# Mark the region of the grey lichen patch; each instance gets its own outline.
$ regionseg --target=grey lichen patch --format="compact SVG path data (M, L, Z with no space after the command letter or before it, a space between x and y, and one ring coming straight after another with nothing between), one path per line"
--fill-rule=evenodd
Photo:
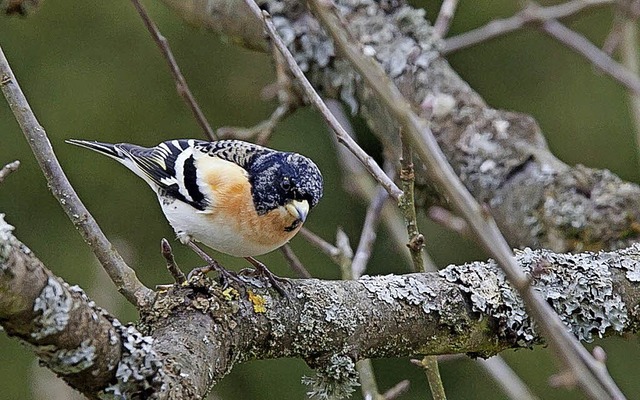
M113 320L112 324L120 336L122 347L122 355L116 373L116 382L108 387L98 396L103 399L147 398L153 393L158 393L163 390L164 374L162 361L152 348L153 338L142 334L133 326L124 326L117 320Z
M375 295L377 299L391 305L397 304L401 301L411 305L420 305L425 313L439 309L434 301L436 297L436 292L424 283L412 277L391 275L381 276L376 277L364 276L358 281L370 292Z
M432 50L441 45L431 33L432 28L426 19L424 10L393 2L381 2L370 0L340 0L335 3L338 13L350 17L347 26L355 39L362 43L364 53L376 59L392 78L399 77L409 70L426 69L437 56L437 52ZM316 87L322 87L324 96L340 98L347 104L353 113L357 113L359 106L356 91L360 78L345 60L336 57L336 51L332 41L317 22L299 3L287 0L264 0L259 3L271 13L274 24L300 66L308 75Z
M599 250L605 246L609 248L624 248L639 234L632 228L639 218L637 211L640 204L637 185L624 182L608 170L593 170L577 164L570 174L561 175L552 185L547 187L544 204L540 211L540 218L544 223L547 231L559 238L563 238L565 242L563 247L556 246L554 250L567 251Z
M93 366L96 355L96 349L91 343L91 339L85 339L76 349L53 349L48 346L43 346L35 350L42 360L49 368L58 373L64 375L79 373L88 368Z
M320 366L316 368L316 377L303 377L301 382L311 388L307 393L310 398L319 400L340 399L349 397L359 385L358 374L354 360L345 355L336 354Z
M618 251L617 254L621 256L619 262L614 264L616 266L626 270L625 277L631 282L640 282L640 244L634 243L633 245L625 249Z
M340 285L309 285L300 287L304 297L315 301L306 301L300 313L297 329L300 335L306 337L305 342L294 343L292 352L308 353L308 349L300 347L311 343L318 348L332 348L341 337L349 337L354 333L358 324L362 322L364 316L359 314L357 309L338 300L348 297ZM325 328L317 325L322 323L318 321L325 321L331 325L331 329L337 335L327 335L323 333Z
M6 214L0 213L0 271L6 269L6 260L12 250L12 247L9 240L13 237L12 232L15 228L11 225L6 222L4 218Z
M32 338L39 340L43 339L47 336L61 332L66 328L69 321L69 314L73 307L73 299L70 293L64 289L62 283L55 278L50 276L47 283L34 303L33 311L41 313L33 319L34 325L39 328L33 330L31 333Z
M533 286L558 313L562 320L580 340L591 341L595 335L602 337L608 329L621 333L629 321L626 307L620 296L613 291L613 280L609 269L610 253L602 253L556 254L545 250L535 251L528 249L517 252L516 259L525 272L531 276ZM463 292L468 293L473 310L496 319L500 336L513 341L521 346L529 346L538 342L538 337L527 315L522 301L517 293L508 283L503 273L493 260L488 263L477 262L457 267L451 265L439 273L450 282L457 283Z

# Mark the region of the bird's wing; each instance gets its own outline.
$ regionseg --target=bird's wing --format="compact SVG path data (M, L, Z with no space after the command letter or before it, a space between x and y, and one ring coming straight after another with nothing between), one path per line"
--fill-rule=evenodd
M195 149L206 155L218 157L224 160L232 162L246 169L252 158L260 154L274 151L262 146L238 140L222 140L214 142L195 141L194 145Z

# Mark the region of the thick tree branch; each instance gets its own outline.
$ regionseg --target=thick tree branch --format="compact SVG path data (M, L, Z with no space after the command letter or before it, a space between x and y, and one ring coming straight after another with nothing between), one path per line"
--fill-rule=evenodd
M150 352L139 359L132 358L132 350L144 340L133 328L124 326L90 301L78 286L70 287L42 265L32 252L12 235L13 227L4 221L4 215L0 213L0 323L8 335L16 337L28 346L46 366L72 386L92 398L97 398L100 391L108 392L107 388L116 381L116 371L121 364L124 372L132 373L132 369L126 369L126 362L149 362L149 373L143 373L142 380L152 377L158 369Z
M44 129L38 122L29 105L15 77L1 48L0 49L0 87L47 180L49 188L54 196L92 250L120 292L133 304L141 307L149 302L152 292L139 281L134 270L130 268L106 237L92 216L81 201L68 180L57 159Z
M355 361L364 358L392 357L426 354L467 353L487 357L509 348L528 348L542 341L527 315L522 302L494 262L480 262L448 267L440 272L399 276L367 277L354 281L292 280L290 289L295 295L285 299L266 291L258 281L246 277L246 287L223 290L204 277L159 293L155 303L142 315L147 337L131 327L124 327L93 305L78 289L69 289L42 266L32 253L11 234L11 227L2 220L0 224L0 322L8 333L32 344L39 357L73 386L94 399L102 391L132 396L141 394L163 398L190 398L202 396L237 363L254 359L302 357L319 372L310 382L316 391L343 390L353 382ZM517 254L518 265L531 276L532 285L555 309L572 332L580 339L590 340L595 337L636 331L640 325L640 247L636 246L618 252L567 255L527 250Z

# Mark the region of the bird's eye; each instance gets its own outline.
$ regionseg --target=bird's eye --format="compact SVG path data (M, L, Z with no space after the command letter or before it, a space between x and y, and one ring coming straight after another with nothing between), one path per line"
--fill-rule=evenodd
M291 188L291 184L290 180L285 178L281 183L281 188L286 191L289 191Z

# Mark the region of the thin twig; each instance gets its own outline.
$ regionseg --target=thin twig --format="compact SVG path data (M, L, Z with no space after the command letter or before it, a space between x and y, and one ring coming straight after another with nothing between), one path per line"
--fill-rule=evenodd
M330 258L335 261L340 254L340 250L335 246L325 240L318 235L303 226L298 233L311 244L319 249Z
M435 35L441 38L445 37L448 31L454 14L458 4L458 0L444 0L440 8L440 10L436 20L433 26L434 28L434 35Z
M615 15L612 26L608 34L603 43L602 47L602 51L608 55L612 57L622 40L623 28L625 20L621 15Z
M0 183L2 183L7 176L14 172L18 169L20 165L20 160L16 160L12 162L7 164L3 167L0 170Z
M477 359L476 362L481 366L493 377L495 382L500 386L510 399L515 400L536 400L538 399L530 390L527 386L520 378L501 357L495 356L485 360L481 359Z
M450 211L440 206L431 206L427 211L427 216L432 220L442 226L464 237L469 237L471 234L467 223L464 219L457 216Z
M424 369L431 390L432 396L434 400L446 400L446 396L442 382L438 366L437 360L437 356L427 356L420 360L412 359L411 362L416 365Z
M374 199L377 185L375 181L360 162L343 146L339 144L335 135L331 132L331 137L333 140L338 158L339 164L342 170L343 187L347 192L360 198L364 204L370 204ZM401 250L404 245L406 236L406 228L400 211L396 204L390 202L386 202L381 213L381 219L385 225L388 233L394 243L402 243L398 248ZM331 111L348 133L351 136L355 138L351 124L340 103L335 100L327 100L327 105ZM412 266L411 254L403 250L398 253ZM433 267L429 270L436 270L435 264L425 253L425 263Z
M580 54L587 59L598 69L616 80L628 89L634 93L640 95L640 78L639 78L613 59L583 36L560 23L554 20L550 20L543 23L541 27L543 31Z
M339 254L336 260L341 269L342 279L347 280L352 276L351 271L351 265L354 254L347 235L341 227L338 227L336 234L336 247L339 251Z
M346 132L307 79L284 42L278 33L269 15L266 11L261 10L254 0L244 0L254 15L262 21L270 37L277 48L283 56L287 65L300 84L305 94L310 102L321 114L327 123L334 131L339 141L351 151L363 164L380 185L386 189L394 200L398 201L402 192L375 161L372 157L367 154Z
M361 386L361 391L364 399L377 400L384 400L384 397L381 393L380 395L377 383L372 364L371 359L364 359L356 362L356 368L359 374L359 378Z
M403 195L399 205L405 220L409 242L407 245L411 254L415 271L426 272L422 256L422 249L424 245L424 236L419 232L415 206L414 185L415 177L412 150L400 131L400 138L402 145L402 149L400 162L401 166L400 177L402 184ZM432 395L434 400L446 400L446 395L439 371L437 356L433 355L427 355L422 359L421 364L425 370Z
M175 261L171 246L167 240L164 237L161 241L161 255L165 258L166 262L167 268L177 284L182 284L187 281L186 275L180 270Z
M387 192L380 186L373 200L368 206L360 237L359 243L352 261L351 268L351 275L350 279L358 279L364 274L377 236L376 232L382 209L389 197Z
M284 103L279 105L267 119L249 128L235 127L222 127L217 130L217 135L219 139L230 139L251 140L255 140L256 143L262 145L266 144L271 137L277 124L281 122L285 118L291 114L294 110L289 104Z
M384 393L383 396L385 400L394 400L404 393L409 390L410 384L410 380L404 380L399 382L391 388Z
M402 184L403 195L399 203L399 207L403 214L406 226L409 241L407 245L411 255L415 271L425 272L425 268L422 256L422 250L424 246L424 237L419 231L417 224L417 218L415 206L414 189L414 184L415 178L412 151L401 135L402 149L402 153L400 161L401 166L400 177Z
M448 197L457 211L466 219L478 240L502 268L509 281L519 293L527 306L533 319L541 329L554 353L559 357L565 367L575 376L579 386L589 397L597 399L620 398L624 397L605 369L593 359L592 355L571 335L550 306L531 287L528 279L516 263L510 248L491 215L482 208L464 186L448 162L426 122L415 114L411 105L389 78L381 67L373 58L364 56L358 41L351 37L343 23L335 14L335 9L325 0L309 0L310 9L333 39L336 47L343 57L346 57L400 125L415 153L425 164L433 179Z
M128 266L103 233L93 217L80 200L63 171L57 159L44 129L38 122L13 73L0 46L0 87L33 152L48 183L49 188L85 241L90 247L119 291L129 301L140 309L148 305L154 293L139 281L134 270Z
M448 54L514 31L522 28L532 23L540 23L552 19L561 19L578 13L588 8L611 4L616 0L573 0L558 5L547 7L541 7L534 4L530 4L521 11L509 18L494 20L483 26L456 36L446 39L444 45L443 54Z
M187 104L191 110L198 123L207 137L211 140L217 140L216 134L211 127L189 88L189 87L178 65L166 39L161 33L142 5L139 0L131 0L138 13L142 19L144 24L150 33L159 48L169 67L175 82L177 91Z
M625 31L627 30L626 25L633 23L640 17L640 0L620 0L616 2L615 12L612 27L603 44L602 50L611 57L624 39Z
M300 278L308 279L313 277L301 262L294 252L289 244L286 244L280 248L281 251L291 268L296 274Z

